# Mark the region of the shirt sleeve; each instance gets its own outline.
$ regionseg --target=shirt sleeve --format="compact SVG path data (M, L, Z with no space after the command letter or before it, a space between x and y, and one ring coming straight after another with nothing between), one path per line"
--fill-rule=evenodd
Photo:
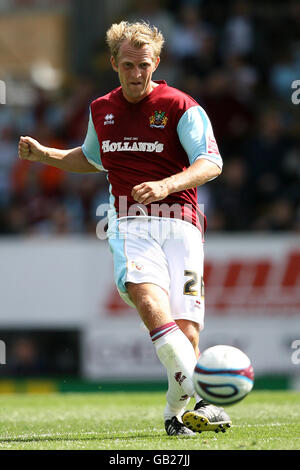
M94 125L91 110L89 114L89 119L88 128L85 140L82 146L82 150L85 156L89 162L99 170L104 170L101 159L100 147L97 134Z
M177 133L181 143L189 158L190 164L201 158L206 159L214 163L222 169L223 163L222 158L219 152L210 121L207 115L202 107L198 105L190 108L181 116L177 126Z

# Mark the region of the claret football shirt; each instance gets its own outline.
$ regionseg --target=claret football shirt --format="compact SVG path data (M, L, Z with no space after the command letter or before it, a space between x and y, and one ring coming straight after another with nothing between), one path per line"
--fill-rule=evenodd
M130 103L124 97L120 86L104 96L100 97L91 103L88 129L82 150L88 161L98 169L107 171L107 176L110 188L110 200L115 218L140 215L179 217L201 228L201 213L197 201L197 188L189 189L171 194L166 198L146 206L139 204L131 197L132 187L143 182L160 180L182 171L200 158L209 160L222 168L222 159L219 153L209 118L201 106L192 98L178 89L168 86L165 81L156 81L159 85L148 95L138 103ZM167 207L175 210L168 212Z

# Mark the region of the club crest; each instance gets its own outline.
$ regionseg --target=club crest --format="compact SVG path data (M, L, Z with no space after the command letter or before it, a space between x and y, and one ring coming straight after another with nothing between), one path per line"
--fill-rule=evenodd
M161 111L154 111L154 113L149 119L150 123L150 127L157 128L165 128L166 125L168 120L167 116L165 115L166 113L160 110Z

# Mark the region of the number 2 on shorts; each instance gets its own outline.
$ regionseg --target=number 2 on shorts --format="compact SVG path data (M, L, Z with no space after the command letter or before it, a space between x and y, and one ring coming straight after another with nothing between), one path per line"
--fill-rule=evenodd
M184 276L187 276L191 278L186 282L185 282L183 290L184 295L200 296L199 295L199 289L198 276L197 272L188 270L184 270ZM204 297L204 285L203 276L201 276L201 280L200 295L202 297Z

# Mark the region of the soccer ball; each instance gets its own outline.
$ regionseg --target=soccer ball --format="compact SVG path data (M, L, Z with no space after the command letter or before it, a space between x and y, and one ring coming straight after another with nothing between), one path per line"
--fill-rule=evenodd
M254 372L250 360L247 355L236 347L225 345L218 345L207 349L201 355L195 367L193 375L193 379L195 390L202 398L213 404L222 406L231 405L243 399L251 391L254 381Z

